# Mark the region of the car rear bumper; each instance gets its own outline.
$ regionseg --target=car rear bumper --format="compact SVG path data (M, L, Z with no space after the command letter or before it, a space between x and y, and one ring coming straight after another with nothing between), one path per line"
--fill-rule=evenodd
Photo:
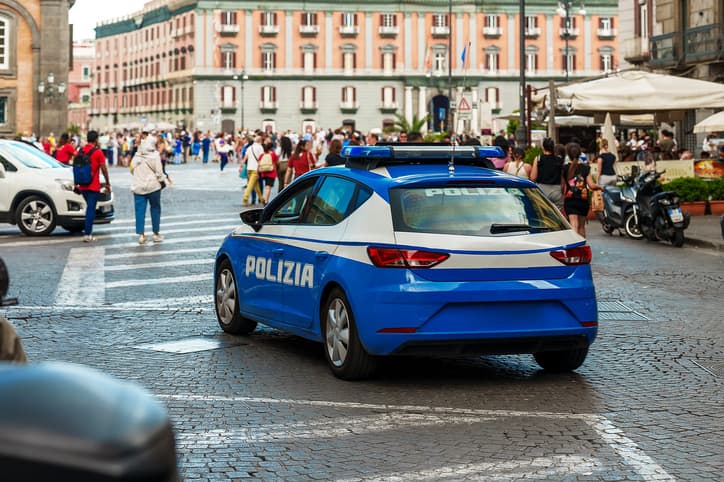
M576 348L583 348L590 345L587 335L581 334L577 335L566 335L556 336L472 339L429 340L408 340L401 345L391 354L398 355L427 356L431 355L442 356L456 356L490 354L514 354L566 350Z

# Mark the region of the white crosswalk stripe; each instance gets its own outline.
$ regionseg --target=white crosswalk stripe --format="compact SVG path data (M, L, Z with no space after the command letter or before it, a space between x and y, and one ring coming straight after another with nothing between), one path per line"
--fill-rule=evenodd
M154 268L171 267L184 266L205 265L209 266L213 264L214 260L212 259L192 259L188 260L183 260L169 261L150 263L126 264L121 265L105 266L105 272L114 271L124 271L142 269Z
M208 252L215 253L220 247L216 245L211 246L209 246L190 248L185 248L173 250L163 250L159 245L159 249L143 250L131 252L126 251L121 253L109 254L105 256L105 260L126 259L140 257L157 257L181 254L195 254ZM163 244L171 244L166 242Z
M130 279L105 283L105 288L108 289L126 287L131 287L149 285L180 283L187 283L199 281L207 281L213 279L213 273L204 273L206 274L201 274L185 276L158 278L148 278Z

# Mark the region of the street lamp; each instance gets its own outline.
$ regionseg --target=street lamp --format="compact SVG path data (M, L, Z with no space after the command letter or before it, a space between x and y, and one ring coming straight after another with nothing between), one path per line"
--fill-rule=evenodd
M43 96L45 103L50 103L59 99L65 92L66 88L66 84L62 82L58 84L55 83L55 77L52 72L47 75L47 83L42 81L37 85L37 92Z
M524 148L527 142L526 115L526 93L525 62L526 58L525 51L525 4L524 0L519 0L519 86L520 90L519 97L519 123L515 134L518 147Z
M245 82L249 77L243 69L241 73L242 74L233 76L234 80L240 80L241 92L241 96L240 100L241 104L241 127L242 132L244 130L245 118L244 94L244 88Z
M557 10L560 16L564 17L564 28L563 35L565 42L565 50L564 54L565 58L565 80L568 84L569 76L569 63L570 59L569 46L569 40L571 36L571 21L570 12L573 2L570 0L565 0L563 1L559 1ZM578 14L583 15L587 14L582 4L579 9Z

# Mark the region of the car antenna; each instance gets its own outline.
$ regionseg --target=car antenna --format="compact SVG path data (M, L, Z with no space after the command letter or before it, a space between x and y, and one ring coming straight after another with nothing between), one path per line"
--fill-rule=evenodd
M455 138L454 133L451 137L451 142L452 146L450 158L448 164L449 177L453 177L455 173L454 159L455 151Z

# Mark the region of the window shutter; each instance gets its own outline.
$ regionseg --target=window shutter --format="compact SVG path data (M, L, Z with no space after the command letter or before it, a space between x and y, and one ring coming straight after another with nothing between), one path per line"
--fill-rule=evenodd
M313 67L316 71L317 67L317 54L315 51L313 54Z
M565 28L566 26L566 21L565 17L561 17L560 20L560 26L561 28Z
M396 53L393 53L392 56L392 69L395 70L396 70Z
M614 26L614 19L615 21L614 17L610 17L609 22L610 22L610 26L613 30Z
M381 99L383 106L385 103L385 87L382 87L381 90Z
M345 25L345 13L342 13L340 14L341 18L341 24L344 25Z
M395 103L396 101L396 89L393 87L391 87L392 98L392 102Z
M347 92L346 91L346 87L342 87L341 98L342 96L342 102L345 103L346 101L346 96Z
M484 92L484 96L485 102L489 102L489 90L487 87Z
M574 16L575 17L571 17L571 28L576 28L576 17Z
M353 98L353 102L356 102L356 88L353 87L352 90Z
M534 27L537 28L538 28L538 17L536 16L534 16Z
M233 86L231 90L232 92L232 101L235 105L236 101L236 88L234 87Z
M232 52L231 57L231 67L234 68L236 67L236 52Z
M272 86L271 89L271 96L272 102L276 102L276 87Z
M498 87L495 87L496 104L497 103L499 103L500 99L500 92Z
M574 53L572 56L572 65L571 70L574 71L576 70L576 56Z
M353 69L356 69L357 67L357 56L356 52L352 54L353 64Z
M539 68L538 63L538 56L536 53L534 56L534 67L535 71L538 71Z
M312 15L313 25L317 25L317 13L313 13Z
M354 26L357 26L358 24L358 17L356 13L354 14L353 15L353 20Z
M313 102L316 102L316 87L312 87L312 97Z
M277 22L277 12L274 12L273 15L273 21L274 25L275 25L279 24Z
M392 19L393 20L392 24L393 26L397 26L397 15L395 14L393 14Z
M379 17L379 22L381 26L384 26L385 24L385 14L380 14Z
M599 17L598 22L598 28L601 29L603 28L603 18L601 17Z
M221 100L222 104L224 103L225 99L225 91L224 87L221 87Z
M237 24L237 14L236 12L232 12L231 21L232 19L232 24Z

